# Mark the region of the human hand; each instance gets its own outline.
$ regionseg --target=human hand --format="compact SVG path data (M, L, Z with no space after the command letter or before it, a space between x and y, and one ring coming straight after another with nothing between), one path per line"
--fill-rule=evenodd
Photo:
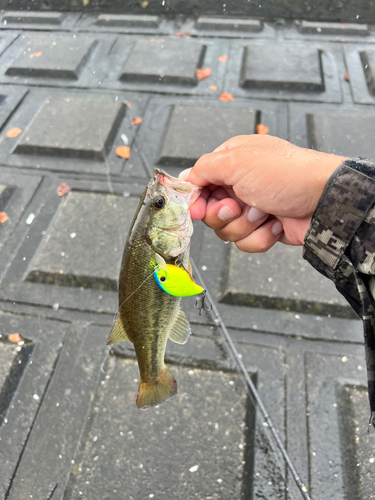
M202 219L206 225L214 229L218 237L225 241L233 241L242 252L261 253L266 251L278 241L291 245L302 245L313 214L329 178L334 171L346 158L301 148L281 139L265 135L236 136L225 142L213 152L202 156L191 169L181 172L180 178L203 188L200 196L190 209L192 219Z

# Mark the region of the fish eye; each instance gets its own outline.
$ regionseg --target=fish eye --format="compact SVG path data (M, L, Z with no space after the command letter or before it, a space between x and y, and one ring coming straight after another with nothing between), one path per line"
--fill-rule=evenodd
M166 280L166 278L167 277L164 276L160 277L160 281L163 282L167 281Z
M165 198L161 195L157 195L159 196L155 196L152 202L153 207L157 209L160 209L164 207L166 201Z

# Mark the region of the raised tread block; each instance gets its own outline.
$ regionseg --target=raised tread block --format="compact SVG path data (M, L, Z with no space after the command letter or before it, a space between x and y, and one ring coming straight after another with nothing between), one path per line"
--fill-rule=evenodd
M118 27L141 28L153 28L158 29L161 23L161 18L157 16L147 15L131 15L109 14L99 14L94 23L96 26L105 27Z
M14 186L4 185L0 184L0 211L4 211L16 188L16 186Z
M0 312L2 338L0 338L0 460L0 482L3 492L8 496L9 488L15 476L20 458L25 449L30 432L43 399L43 395L53 374L56 362L67 327L66 323L51 321L25 315L18 315ZM19 344L10 343L8 336L17 332L24 340Z
M123 103L119 102L79 98L50 97L46 100L33 120L23 134L14 151L17 154L27 154L70 157L104 161L108 150L112 144L119 125L125 115L126 107ZM65 122L69 123L69 127L62 129L61 124Z
M274 44L270 44L262 46L244 46L240 81L240 85L244 88L254 88L283 89L306 92L323 92L325 89L322 69L321 56L321 51L314 47L307 47L301 44L290 44L286 45Z
M147 40L138 40L124 65L120 78L121 81L172 84L193 86L197 84L197 80L195 70L201 67L206 50L206 46L200 42L189 40L188 41L167 39L154 42Z
M309 148L333 154L352 157L359 155L364 157L375 158L375 145L373 140L375 127L375 116L364 116L359 114L356 116L341 116L318 114L307 114L306 118L308 145Z
M72 191L66 196L50 230L40 246L28 271L27 280L33 282L104 290L117 291L117 283L121 258L123 249L116 235L121 227L121 234L126 235L130 227L133 215L138 204L138 199L131 197L123 197L114 195Z
M366 50L359 53L361 61L364 71L368 88L370 93L375 97L375 50Z
M311 498L330 498L340 500L347 498L365 500L372 498L374 493L373 482L374 456L373 436L368 426L369 416L369 408L367 390L365 357L324 355L320 354L305 353L305 362L307 389L308 434L310 455L311 485Z
M230 138L242 134L252 134L256 132L256 126L259 120L260 112L256 110L244 108L223 108L204 106L174 105L172 110L158 160L158 165L176 164L180 167L192 166L200 156L211 151Z
M222 18L216 18L206 17L200 16L197 20L195 24L195 28L199 30L205 30L209 31L211 30L224 31L253 32L260 32L264 26L260 20L250 19Z
M24 34L21 39L21 45L22 49L18 56L12 61L4 73L8 76L16 76L40 78L41 77L66 79L71 80L77 80L82 70L90 57L98 42L92 37L88 36L79 38L72 34L35 34Z
M65 14L61 12L46 12L8 11L3 18L3 22L9 23L30 24L48 24L61 25L65 17Z
M316 314L329 314L347 317L351 317L352 312L346 301L335 288L332 282L316 273L307 262L302 259L301 250L296 247L289 247L285 248L277 244L266 253L253 256L239 251L234 246L230 246L228 273L223 295L223 302L231 304L282 310L289 308L294 311Z
M297 23L298 29L300 33L305 34L337 35L352 36L367 36L370 34L368 25L366 24L323 22L309 21L303 20Z
M24 498L45 498L63 495L69 473L74 463L73 458L82 434L82 429L85 425L101 372L100 368L106 356L107 350L104 339L106 334L105 328L92 325L88 328L81 325L74 325L64 340L64 344L51 381L48 387L41 406L32 428L24 451L21 456L8 498L12 500Z

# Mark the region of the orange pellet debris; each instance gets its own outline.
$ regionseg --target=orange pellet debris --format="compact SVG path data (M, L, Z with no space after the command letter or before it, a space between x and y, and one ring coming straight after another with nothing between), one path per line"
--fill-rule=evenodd
M8 338L11 342L16 343L23 341L22 337L17 333L14 333L9 335Z
M4 212L0 212L0 224L2 224L6 222L9 219L8 215Z
M131 125L137 125L141 123L142 123L143 119L140 117L136 117L131 121Z
M14 138L18 136L21 132L21 129L16 127L14 127L7 131L6 136L9 138Z
M210 85L208 88L211 90L215 91L219 88L215 85Z
M118 148L117 146L115 152L118 157L128 159L130 158L130 148L127 146L119 146Z
M126 104L126 106L130 109L132 107L131 103L127 101Z
M71 189L69 185L66 183L61 183L61 184L57 189L57 193L59 196L63 196L67 194L70 190Z
M43 52L39 51L37 52L36 52L32 54L30 54L29 58L30 56L30 58L39 57L43 54L41 53Z
M348 83L350 80L349 73L347 72L345 72L344 77L344 78Z
M222 93L219 97L220 100L225 102L234 101L232 94L228 93Z
M228 56L220 56L219 58L218 56L218 61L220 62L224 62L228 61Z
M256 127L257 134L267 134L269 132L269 128L266 125L262 124L258 124Z
M202 80L207 78L211 76L212 72L213 71L209 68L205 68L203 69L197 68L195 72L198 80Z
M174 33L174 35L178 37L184 38L188 38L192 35L190 33L184 32L178 32L180 31Z

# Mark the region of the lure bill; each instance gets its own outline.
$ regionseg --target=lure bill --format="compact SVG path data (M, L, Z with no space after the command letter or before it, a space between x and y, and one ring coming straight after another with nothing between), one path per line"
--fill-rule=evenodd
M194 283L189 273L190 266L189 259L190 241L193 231L189 208L199 196L200 189L191 184L177 179L158 169L154 169L154 176L143 193L125 244L119 280L119 305L118 316L108 339L108 345L127 340L133 342L140 371L140 382L136 403L139 408L145 408L159 404L177 394L177 383L164 363L164 355L168 338L174 342L181 344L186 343L190 334L190 325L184 313L180 308L181 296L170 293L158 284L158 280L168 288L174 284L174 293L183 292L193 295L192 290L199 294L202 289ZM176 277L176 272L184 282L183 286ZM148 279L156 272L155 279Z

